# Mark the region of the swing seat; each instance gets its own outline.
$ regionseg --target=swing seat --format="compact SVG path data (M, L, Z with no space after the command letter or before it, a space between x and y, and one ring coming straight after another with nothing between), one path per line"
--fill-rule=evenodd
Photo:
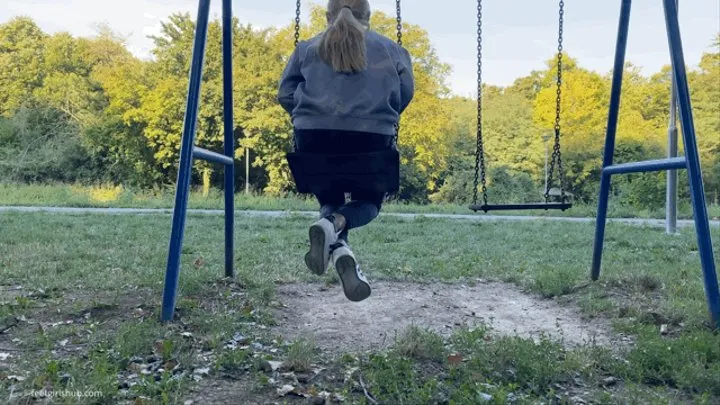
M287 154L288 163L296 184L297 192L305 194L318 194L330 191L342 190L346 192L372 192L384 194L393 194L399 192L400 166L400 154L395 148L385 151L355 154L317 154L298 152L294 152Z
M495 205L491 204L479 205L471 205L470 209L476 212L483 211L486 213L490 211L502 211L525 210L559 210L564 211L573 207L571 203L521 203L519 204L499 204Z

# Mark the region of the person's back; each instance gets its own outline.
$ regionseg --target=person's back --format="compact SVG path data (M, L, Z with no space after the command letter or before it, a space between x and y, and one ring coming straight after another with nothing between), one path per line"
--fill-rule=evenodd
M408 106L414 95L414 82L411 59L407 51L389 39L369 30L370 7L368 0L329 0L327 15L329 26L321 35L298 45L291 57L280 81L278 99L283 108L291 115L294 129L296 156L304 157L301 164L290 165L294 174L302 175L325 156L335 155L360 157L362 163L369 167L372 163L365 160L365 153L392 156L395 168L399 167L399 155L395 149L393 141L400 115ZM348 230L366 225L378 216L386 194L364 180L352 190L342 189L347 186L344 180L328 187L323 184L313 184L316 196L320 204L320 219L309 228L310 249L305 258L305 263L313 273L321 275L326 272L329 260L333 262L341 280L345 294L351 301L362 301L371 295L371 287L360 270L354 255L348 246ZM397 181L399 170L385 171ZM345 192L351 192L352 202L346 203ZM338 174L335 166L331 172Z
M364 70L348 72L338 71L321 56L321 47L323 43L323 34L300 44L291 58L281 80L279 98L281 105L292 115L294 127L299 130L318 129L359 131L389 135L394 135L399 116L409 104L414 95L414 82L410 57L407 51L388 38L368 29L363 33L366 50L366 66Z

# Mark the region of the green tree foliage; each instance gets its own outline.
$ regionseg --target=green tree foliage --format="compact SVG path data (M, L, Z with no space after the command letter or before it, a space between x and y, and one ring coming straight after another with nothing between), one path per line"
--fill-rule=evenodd
M83 147L79 138L77 124L68 116L59 110L48 106L36 106L32 108L22 107L9 119L0 117L0 180L26 182L39 180L64 181L75 181L93 172L95 168L92 161Z
M47 36L31 19L22 17L13 19L7 23L0 25L0 115L10 117L16 112L34 91L42 85L46 70L44 65L45 47Z
M187 13L169 16L154 39L153 60L140 60L128 51L124 39L103 26L94 37L78 38L66 33L45 34L32 20L21 16L0 25L0 168L6 181L105 181L149 187L171 184L175 179L184 116L195 23ZM451 68L439 58L424 28L406 22L403 39L414 60L417 96L403 117L400 141L403 165L401 199L422 202L430 200L468 203L472 195L476 144L477 100L452 96L446 83ZM277 82L293 47L293 25L263 30L234 21L234 129L237 160L243 160L247 148L251 149L254 188L278 195L292 190L292 180L284 156L292 147L292 130L288 116L276 103ZM545 137L554 133L556 101L556 60L550 54L545 69L534 71L507 87L483 86L483 128L490 200L495 201L536 201L542 199L545 161ZM611 73L598 73L583 68L571 55L564 55L562 114L563 158L569 188L578 200L592 201L596 195L606 128ZM618 127L617 162L659 158L666 154L671 72L669 65L648 77L637 67L627 63L624 71L623 96ZM696 128L708 197L716 200L720 192L720 34L689 76ZM222 29L218 20L209 24L196 143L212 150L221 150L224 137L222 98ZM645 209L663 205L664 175L655 173L617 177L612 191L626 203ZM300 28L303 40L320 34L327 25L323 8L313 7L310 20ZM395 40L395 18L379 12L372 15L371 28ZM200 162L194 167L194 181L221 182L212 167ZM681 190L687 196L687 180L681 175ZM238 183L245 174L238 170Z

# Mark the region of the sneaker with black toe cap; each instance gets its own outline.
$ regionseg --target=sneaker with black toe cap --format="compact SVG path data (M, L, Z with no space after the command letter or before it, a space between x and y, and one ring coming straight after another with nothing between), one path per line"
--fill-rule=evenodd
M350 301L357 302L367 299L371 294L371 288L366 278L361 270L353 253L345 240L338 240L336 244L332 248L332 259L336 270L339 276L346 296Z

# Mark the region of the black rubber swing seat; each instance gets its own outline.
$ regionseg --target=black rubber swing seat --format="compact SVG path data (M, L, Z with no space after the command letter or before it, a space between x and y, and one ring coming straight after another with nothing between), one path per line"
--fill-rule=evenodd
M395 148L391 150L356 154L331 154L333 155L295 152L287 154L288 163L296 184L296 188L299 193L306 193L317 194L329 191L340 190L347 192L353 192L357 191L390 194L398 193L400 180L400 154Z
M525 210L559 210L564 211L573 207L571 203L523 203L521 204L497 204L471 205L470 209L476 212L481 211L487 212L492 211L502 211Z

